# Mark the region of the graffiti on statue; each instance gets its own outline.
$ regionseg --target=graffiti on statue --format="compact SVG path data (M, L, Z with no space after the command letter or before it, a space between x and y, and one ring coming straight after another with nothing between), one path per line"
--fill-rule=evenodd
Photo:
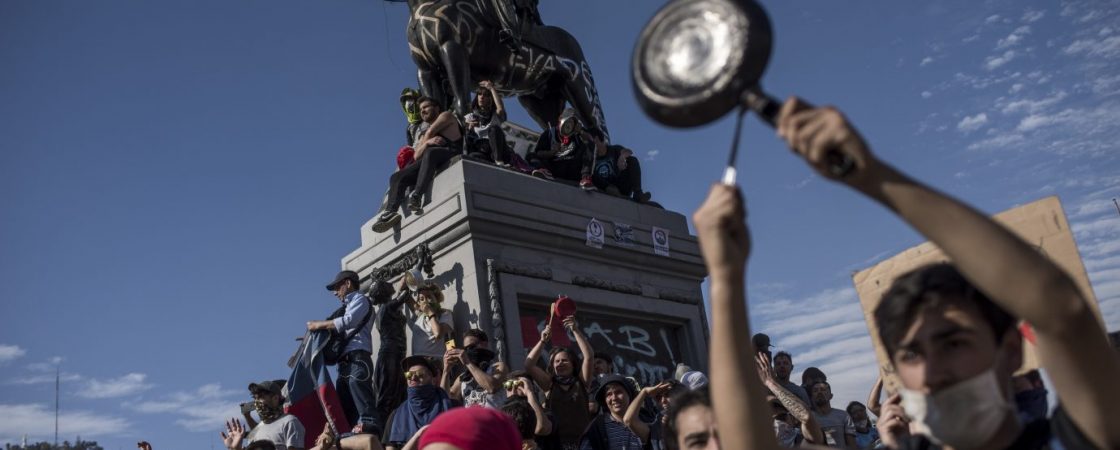
M657 321L638 318L619 318L580 311L579 316L579 326L595 351L606 352L612 356L616 370L624 375L633 377L645 386L655 384L666 378L671 378L681 355L679 341L680 327L668 327ZM522 304L520 318L524 348L529 349L539 341L541 332L548 324L546 308ZM577 349L574 338L558 323L554 323L553 344Z

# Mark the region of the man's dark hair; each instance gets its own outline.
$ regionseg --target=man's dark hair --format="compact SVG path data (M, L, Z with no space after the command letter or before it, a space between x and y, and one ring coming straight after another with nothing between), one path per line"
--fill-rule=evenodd
M487 334L483 331L479 329L470 329L464 333L464 338L469 337L474 337L483 342L489 342Z
M442 105L437 101L433 98L425 96L422 96L417 99L416 104L418 107L422 107L425 102L429 102L433 103L442 110Z
M667 417L667 425L665 429L663 444L670 450L678 450L677 437L677 418L680 412L694 406L703 406L711 408L711 402L709 392L707 387L694 390L687 390L681 391L671 397L669 407L666 413Z
M845 407L845 412L847 412L849 416L851 416L851 412L856 406L861 407L865 409L865 411L867 410L866 406L861 403L857 401L852 401Z
M510 398L500 407L501 411L513 419L516 424L522 440L534 439L537 423L535 414L527 400L519 398Z
M245 448L245 450L276 450L275 444L273 442L265 440L258 440L249 444Z
M809 367L803 371L802 376L802 385L806 387L806 389L812 388L809 382L811 379L818 378L825 380L827 380L827 376L820 369L816 367Z
M600 359L605 361L613 367L614 363L613 356L609 353L602 351L595 351L593 358L596 359Z
M812 395L812 391L813 391L816 385L824 385L829 388L829 392L831 392L831 384L826 381L816 381L808 386L806 390L807 390L809 395Z
M771 362L776 361L779 357L783 357L787 358L792 364L792 358L791 354L785 351L779 351L778 353L774 354L774 355Z
M953 301L974 306L991 328L997 343L1001 341L1004 334L1015 325L1015 318L968 282L955 267L947 263L937 263L924 266L902 275L895 279L874 312L880 338L889 356L893 355L897 350L900 343L915 319L926 310L939 307Z

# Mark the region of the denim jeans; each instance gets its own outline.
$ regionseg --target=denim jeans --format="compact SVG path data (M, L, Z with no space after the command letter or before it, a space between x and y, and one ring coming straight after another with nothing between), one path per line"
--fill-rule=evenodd
M354 351L347 353L338 363L338 378L336 386L341 403L348 420L353 425L362 423L364 432L380 435L382 424L375 407L376 401L371 379L373 363L369 352L361 351Z

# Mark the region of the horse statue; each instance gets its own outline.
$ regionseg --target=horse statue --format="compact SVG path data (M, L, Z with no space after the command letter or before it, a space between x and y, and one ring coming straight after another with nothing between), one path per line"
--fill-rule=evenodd
M542 129L556 124L567 103L571 104L586 128L599 130L609 140L605 119L590 67L577 40L562 28L539 24L535 11L527 11L516 40L500 39L503 28L502 8L496 7L495 2L513 0L408 0L410 17L406 33L411 55L417 67L420 90L424 95L441 101L460 117L469 112L470 95L479 81L490 80L501 96L515 96L531 117Z

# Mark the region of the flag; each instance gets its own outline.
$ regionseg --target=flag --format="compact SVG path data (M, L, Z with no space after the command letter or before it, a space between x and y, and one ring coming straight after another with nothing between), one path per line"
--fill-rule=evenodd
M284 412L297 417L305 429L305 448L312 448L325 425L328 423L336 436L350 431L351 427L342 408L340 400L322 356L322 352L327 343L329 336L328 331L321 330L307 333L297 354L291 375L286 386L289 403Z

